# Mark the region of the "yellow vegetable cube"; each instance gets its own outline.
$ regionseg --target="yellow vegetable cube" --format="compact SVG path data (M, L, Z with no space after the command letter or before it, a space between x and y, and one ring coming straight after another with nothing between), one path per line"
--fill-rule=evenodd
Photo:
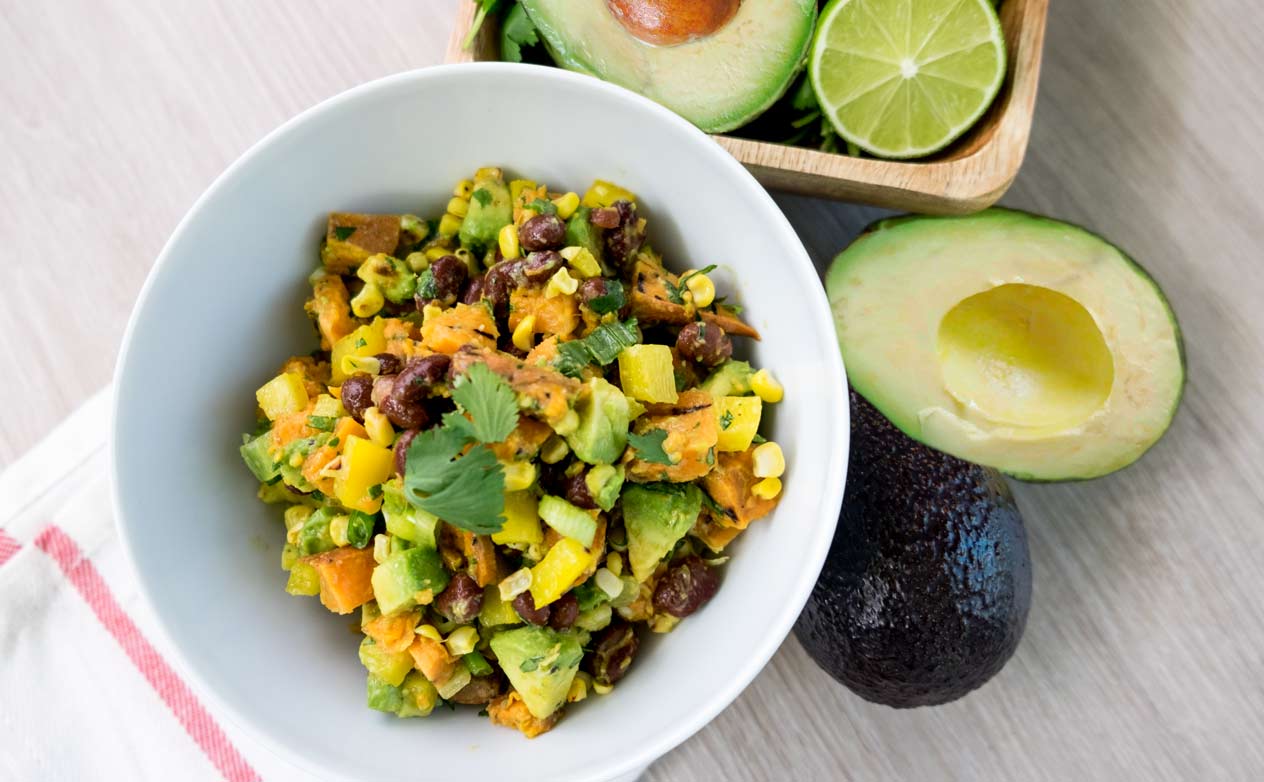
M519 491L505 494L504 512L505 521L500 531L492 535L493 542L497 544L537 544L544 540L538 512L538 501L531 492Z
M635 201L636 197L633 193L613 183L602 180L595 180L582 199L582 205L589 207L607 207L620 200Z
M334 344L331 354L332 383L339 384L348 376L343 370L343 358L349 356L364 357L373 356L386 350L384 331L385 321L376 318L372 323L360 327Z
M275 420L284 415L298 412L307 407L309 400L302 376L295 372L288 372L277 376L256 391L256 397L259 405L269 420Z
M739 397L727 396L716 399L715 408L719 425L718 450L732 452L743 451L749 448L759 427L762 411L762 401L758 396Z
M675 374L671 350L667 345L655 344L644 344L627 347L618 356L620 379L625 394L639 401L651 403L675 403L678 398L675 382Z
M538 186L535 181L529 180L518 179L510 181L509 186L511 196L511 200L515 205L524 202L524 193L528 191L535 191Z
M369 496L370 489L388 480L393 470L393 455L392 451L360 437L353 435L347 437L343 450L343 467L339 476L334 479L334 495L345 507L375 514L381 505L381 498Z
M530 591L536 607L547 605L556 600L567 591L592 562L592 556L582 544L572 538L562 538L550 548L544 559L532 569L532 580Z

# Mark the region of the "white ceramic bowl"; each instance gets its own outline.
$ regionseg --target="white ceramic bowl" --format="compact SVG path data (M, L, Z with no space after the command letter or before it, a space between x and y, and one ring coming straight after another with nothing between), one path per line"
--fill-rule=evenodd
M251 149L214 183L180 224L149 275L127 331L117 370L113 448L116 510L122 534L145 593L187 670L225 711L289 759L325 777L388 780L608 780L643 767L700 729L738 695L776 651L803 605L827 551L842 498L849 431L845 381L825 296L804 248L774 203L749 174L712 140L667 110L624 89L557 69L474 63L431 68L382 79L336 96L290 121ZM559 187L581 188L599 176L636 191L649 221L650 240L675 270L717 263L729 272L720 277L765 337L749 354L783 380L787 399L775 408L770 435L783 445L789 467L780 508L738 538L716 599L669 635L648 641L614 694L577 705L555 730L531 742L464 709L403 721L368 710L350 621L283 592L278 511L255 500L256 484L237 456L240 434L253 427L253 392L288 356L316 346L302 307L328 210L440 213L454 183L483 165L498 165Z

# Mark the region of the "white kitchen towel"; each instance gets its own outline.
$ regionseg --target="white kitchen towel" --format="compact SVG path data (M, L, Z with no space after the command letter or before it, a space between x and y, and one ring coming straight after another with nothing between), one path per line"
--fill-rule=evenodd
M180 670L139 593L116 532L109 493L107 445L110 397L107 389L97 394L28 454L0 474L0 782L84 782L94 780L225 780L229 782L286 782L313 779L274 754L215 711L205 697Z

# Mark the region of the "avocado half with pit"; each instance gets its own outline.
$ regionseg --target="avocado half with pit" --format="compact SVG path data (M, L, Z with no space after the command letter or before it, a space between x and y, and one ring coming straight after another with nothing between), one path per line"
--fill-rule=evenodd
M1185 374L1181 334L1173 312L1154 279L1120 250L1083 228L1018 211L996 208L968 217L902 217L878 222L835 259L826 282L836 321L839 342L852 386L909 437L939 450L1031 481L1085 480L1110 473L1134 462L1166 432L1181 400Z
M805 62L816 18L816 0L520 0L558 65L624 86L661 103L708 132L722 132L741 126L770 107L786 90Z

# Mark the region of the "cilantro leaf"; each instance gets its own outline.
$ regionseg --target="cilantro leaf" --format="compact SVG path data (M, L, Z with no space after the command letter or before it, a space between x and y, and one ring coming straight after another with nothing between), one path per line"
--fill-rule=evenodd
M637 453L637 458L650 463L669 465L676 464L665 451L663 445L668 433L661 429L653 429L644 434L628 433L628 443Z
M472 196L473 200L477 201L480 206L487 206L493 201L493 196L490 191L484 188L480 188L473 191Z
M355 226L336 226L334 229L335 238L339 241L345 241L357 230Z
M308 426L321 431L333 431L337 422L337 418L330 416L309 416L307 420Z
M539 43L539 37L534 23L521 5L515 3L505 16L502 23L500 40L501 48L501 59L510 62L523 62L522 47L535 45Z
M478 534L489 534L499 531L503 524L504 494L504 473L493 452L485 445L476 445L463 456L459 455L470 442L469 436L458 427L449 426L445 416L445 425L423 432L415 437L408 450L404 480L405 495L413 505L429 512L456 526Z
M733 412L726 410L720 417L719 421L721 430L727 430L731 425L734 419Z
M516 396L505 380L495 373L485 364L478 363L471 366L467 373L456 380L452 390L452 399L473 418L472 431L474 438L483 443L496 443L504 441L518 425L518 409Z
M418 492L429 493L439 491L449 479L453 461L470 441L465 433L448 426L445 417L445 426L424 431L417 435L409 446L406 458L405 487L410 497Z
M525 206L540 215L557 215L557 206L550 201L544 199L537 198Z
M582 377L582 370L592 362L592 358L583 339L559 343L558 348L558 357L552 362L555 369L568 377L577 378Z

